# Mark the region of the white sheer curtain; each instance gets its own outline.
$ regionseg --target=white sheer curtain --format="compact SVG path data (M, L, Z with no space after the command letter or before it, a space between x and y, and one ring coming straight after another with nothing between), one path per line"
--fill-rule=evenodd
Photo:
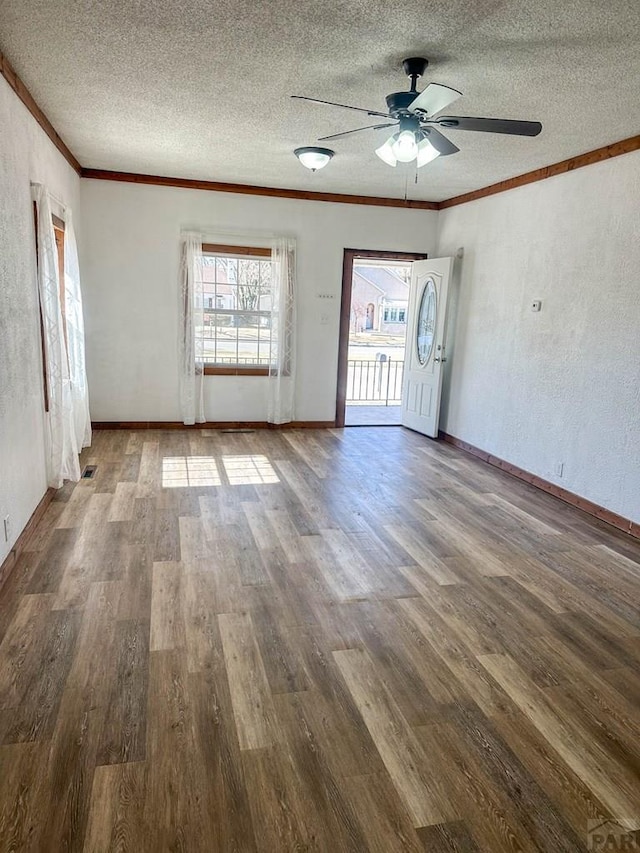
M204 310L202 263L202 236L194 232L182 233L180 252L179 285L179 333L180 395L181 415L185 426L205 422L204 407L204 385L203 381L204 369L203 339L200 333L196 335L196 331L202 331Z
M49 196L42 184L33 184L32 190L37 212L38 263L37 267L38 287L43 329L43 344L46 369L48 408L45 418L45 446L48 486L60 489L65 479L79 481L78 443L76 439L74 406L63 322L57 251Z
M92 434L85 360L85 344L83 312L77 246L71 210L66 207L64 212L65 232L64 240L65 308L66 337L74 423L74 432L76 440L76 452L80 454L81 448L90 446Z
M272 257L273 265L272 286L271 343L267 419L269 423L279 424L293 421L295 416L296 330L296 248L294 239L278 238L272 241Z

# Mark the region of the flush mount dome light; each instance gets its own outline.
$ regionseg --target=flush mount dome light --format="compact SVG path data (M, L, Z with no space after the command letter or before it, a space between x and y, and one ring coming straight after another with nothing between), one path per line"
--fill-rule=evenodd
M314 172L326 166L334 155L334 151L327 148L312 146L298 148L294 150L294 154L300 161L302 165Z

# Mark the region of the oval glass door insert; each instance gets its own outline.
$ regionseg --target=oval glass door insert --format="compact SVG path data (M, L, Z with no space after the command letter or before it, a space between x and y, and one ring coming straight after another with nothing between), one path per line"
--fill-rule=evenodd
M422 365L426 365L432 354L434 344L437 313L437 296L434 280L430 277L425 285L419 307L416 330L416 342L418 362Z

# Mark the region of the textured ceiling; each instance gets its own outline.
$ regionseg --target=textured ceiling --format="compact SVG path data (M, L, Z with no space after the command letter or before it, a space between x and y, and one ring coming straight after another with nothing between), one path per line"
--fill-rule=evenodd
M441 200L640 133L640 3L636 0L412 0L400 3L387 0L252 0L183 0L179 3L148 0L0 0L0 47L83 166L184 177L331 192ZM447 113L540 120L544 131L536 139L448 131L462 153L440 158L419 171L416 185L414 168L385 166L373 153L385 130L334 141L336 156L324 171L311 175L296 161L291 150L320 136L368 124L367 115L290 100L293 93L383 110L385 94L409 87L400 60L416 54L431 59L425 79L453 86L465 94Z

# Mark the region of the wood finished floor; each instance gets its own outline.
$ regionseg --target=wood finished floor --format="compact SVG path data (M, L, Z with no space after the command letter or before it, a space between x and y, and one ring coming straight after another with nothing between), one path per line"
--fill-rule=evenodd
M366 430L265 432L242 434L202 431L98 432L82 461L97 465L96 478L61 489L0 594L0 849L42 851L411 851L575 851L587 849L588 822L609 818L640 828L640 544L455 449L400 429Z

